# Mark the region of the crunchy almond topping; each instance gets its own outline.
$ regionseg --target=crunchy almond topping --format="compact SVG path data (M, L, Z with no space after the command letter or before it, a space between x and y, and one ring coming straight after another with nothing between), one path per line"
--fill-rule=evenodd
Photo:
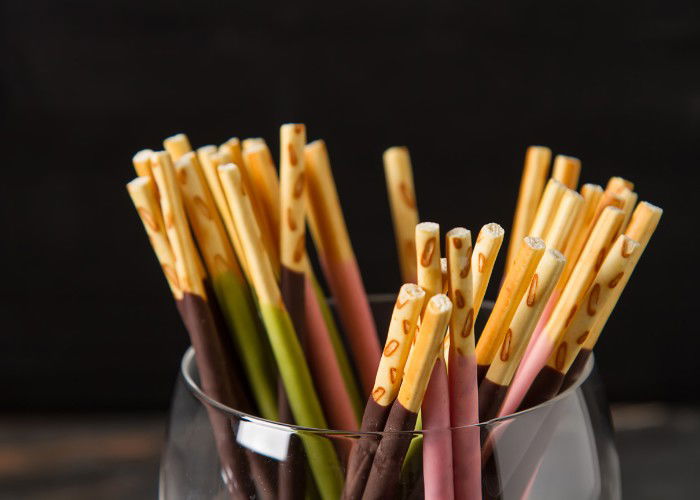
M297 241L293 254L293 260L296 264L301 261L304 255L305 251L305 234L302 233Z
M596 260L595 265L595 271L597 272L601 267L606 255L607 250L606 248L602 248L599 253Z
M633 253L636 246L634 241L629 239L625 239L623 242L621 249L621 254L623 258L628 258Z
M562 342L558 348L555 359L555 368L559 371L563 371L564 365L566 358L567 346L566 342Z
M536 297L538 284L538 275L539 274L535 273L531 281L530 288L529 286L526 302L527 306L532 307L536 301Z
M389 341L384 350L383 354L388 357L392 355L398 348L399 346L399 342L395 339L393 339Z
M592 288L589 295L587 306L587 312L590 316L594 316L597 311L597 306L600 293L600 285L597 283L595 283Z
M571 310L565 322L565 328L568 327L572 320L577 310L577 305L574 305Z
M386 391L383 387L379 386L373 390L372 395L375 401L377 401L384 395Z
M404 202L407 206L411 208L415 208L415 202L409 188L405 183L401 182L399 185L399 191Z
M294 185L293 192L293 197L298 200L302 195L304 191L305 185L305 175L302 171L297 178Z
M296 221L295 221L293 212L292 207L288 207L287 210L287 220L288 226L291 231L296 231L297 227Z
M423 267L428 267L432 260L436 245L436 238L432 236L426 243L421 255L421 259L420 262Z
M137 207L137 210L142 219L147 225L150 230L154 232L158 232L160 230L159 226L157 222L153 217L151 213L145 208L141 207Z
M622 278L624 274L625 273L621 271L618 275L613 278L608 284L608 287L612 289L613 288L615 288Z
M467 314L464 326L462 330L461 335L463 338L467 338L471 333L473 326L474 314L474 310L472 307Z
M511 343L512 339L512 330L509 328L505 336L501 347L500 354L500 359L505 362L509 359Z
M486 258L483 253L479 253L478 258L478 270L479 272L483 272L485 266L486 260Z
M464 307L465 305L465 301L464 297L462 293L458 288L456 291L455 289L455 305L460 309Z
M193 200L194 204L204 217L211 220L212 216L208 206L204 200L200 196L195 196Z
M296 152L293 144L290 142L287 146L289 157L290 164L294 167L298 164L298 160Z

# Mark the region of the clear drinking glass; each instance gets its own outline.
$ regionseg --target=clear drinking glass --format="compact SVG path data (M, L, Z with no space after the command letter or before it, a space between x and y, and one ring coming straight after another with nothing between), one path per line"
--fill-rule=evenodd
M200 390L192 347L184 355L172 402L167 439L161 462L159 496L162 500L250 498L321 498L306 464L302 439L326 440L333 444L343 465L353 444L362 438L380 441L385 433L365 433L305 428L273 422L243 413L212 400ZM608 405L592 357L578 380L555 398L541 405L506 417L467 427L449 429L450 434L478 432L482 442L482 493L484 498L517 499L621 499L619 465L614 443ZM422 443L433 430L399 433L412 443L401 470L399 488L393 492L395 499L423 499ZM395 296L373 296L371 300L379 331L386 331ZM284 487L278 481L280 464L298 464L297 480ZM243 482L235 483L230 461L222 468L221 453L229 453L245 471ZM479 314L482 323L488 314Z

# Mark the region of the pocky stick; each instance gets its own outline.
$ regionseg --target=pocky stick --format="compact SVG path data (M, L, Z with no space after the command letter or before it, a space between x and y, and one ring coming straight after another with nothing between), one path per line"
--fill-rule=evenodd
M573 191L577 189L581 168L581 161L577 158L564 155L557 155L554 160L552 172L552 177Z
M361 382L362 390L368 393L371 389L381 353L376 328L340 205L327 151L323 141L315 141L305 146L305 157L307 173L309 212L309 220L312 233L326 279L337 302L338 311L350 345Z
M285 307L270 263L258 237L258 232L250 203L242 186L241 176L237 166L230 164L219 167L219 172L224 190L233 215L236 221L249 265L254 289L258 298L259 307L268 335L294 418L298 425L316 428L326 428L327 423L314 387L308 367L289 315ZM341 494L343 482L338 460L332 445L326 440L301 435L312 473L322 497L329 499L336 498Z
M412 434L404 431L413 431L435 360L441 347L452 310L452 305L448 297L442 294L438 294L430 299L422 319L421 326L404 371L404 376L398 395L391 408L384 430L385 434L377 449L363 496L366 500L387 498L397 491L402 463L411 440Z
M409 153L407 147L392 147L385 151L383 157L385 177L390 204L395 237L402 279L404 283L416 283L416 264L414 235L415 227L418 222L418 215L412 168Z
M275 382L266 368L267 357L265 353L266 347L263 342L265 334L260 325L250 291L229 241L211 195L203 177L194 152L188 152L179 159L175 168L183 200L210 278L211 285L225 320L233 334L234 342L252 389L253 396L263 417L274 420L278 418Z
M543 146L530 146L527 150L519 191L513 223L507 252L505 274L507 273L523 238L528 235L533 223L546 181L551 159L551 150Z
M415 335L417 323L426 295L423 289L413 284L404 284L397 297L388 331L387 338L377 372L373 389L366 404L361 427L361 432L379 432L383 430L392 405L397 397L403 376L405 364ZM378 439L365 435L354 444L348 464L343 499L361 499L378 444Z
M445 247L448 269L448 295L453 305L453 309L449 324L449 334L450 340L448 362L449 425L451 430L454 494L454 498L475 499L481 498L480 447L478 427L466 427L478 423L478 403L474 322L474 287L472 255L473 251L470 231L463 228L455 228L447 233Z
M582 346L586 341L597 321L601 320L605 322L617 301L622 291L621 281L623 277L630 274L638 260L633 256L640 251L640 244L625 235L620 235L606 257L593 283L586 293L579 307L575 310L564 331L553 342L553 348L545 365L541 367L519 405L521 409L529 408L548 400L556 395L561 387L566 374ZM605 318L600 314L605 312ZM596 334L601 332L597 329Z
M507 332L497 354L494 358L484 379L481 383L479 389L479 421L484 422L496 417L533 331L551 295L564 267L565 259L561 253L553 249L547 249L539 263L537 269L530 282L527 292L523 296L512 319Z
M476 347L477 368L478 380L482 380L505 336L507 328L521 299L528 287L538 264L545 250L544 242L538 238L526 237L522 240L520 249L512 266L502 285L493 309Z

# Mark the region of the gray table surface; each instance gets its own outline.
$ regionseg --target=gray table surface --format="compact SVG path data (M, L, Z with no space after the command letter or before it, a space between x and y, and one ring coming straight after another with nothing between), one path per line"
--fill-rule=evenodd
M165 415L128 415L116 416L94 415L90 416L32 417L0 417L0 500L64 500L101 499L152 500L156 498L158 462L165 431ZM619 405L612 408L622 469L623 492L625 499L700 499L700 408L670 407L659 404Z

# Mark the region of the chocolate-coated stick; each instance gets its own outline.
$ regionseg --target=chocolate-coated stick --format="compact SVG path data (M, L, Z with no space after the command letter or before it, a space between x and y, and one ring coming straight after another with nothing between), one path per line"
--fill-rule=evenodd
M399 391L406 361L414 338L417 322L426 294L419 286L412 284L405 284L401 288L393 311L385 345L380 362L372 392L367 402L361 425L361 432L379 432L383 430L392 405ZM360 499L364 489L379 441L373 437L363 436L354 444L348 464L343 499Z
M378 447L364 493L363 499L381 499L389 497L397 491L402 463L409 446L419 411L438 351L441 347L452 310L452 305L448 297L441 293L431 298L425 311L420 329L405 368L404 377L398 396L393 404L384 429L385 434Z

